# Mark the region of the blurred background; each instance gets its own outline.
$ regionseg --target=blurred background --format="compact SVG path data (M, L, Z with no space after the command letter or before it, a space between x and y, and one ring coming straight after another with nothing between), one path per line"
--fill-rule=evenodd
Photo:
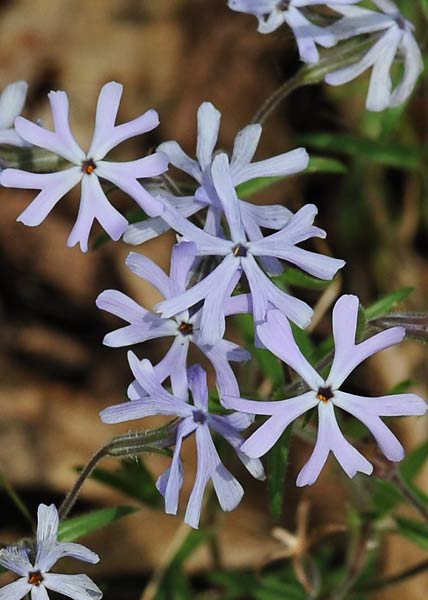
M0 88L21 78L30 82L24 116L51 125L47 91L66 90L70 98L72 126L80 143L90 142L97 95L103 83L114 80L125 84L119 120L130 120L151 107L159 111L160 127L123 145L119 159L133 159L154 149L161 141L176 139L191 156L195 151L197 107L210 99L223 114L219 144L230 151L236 132L247 124L267 96L300 67L295 45L286 28L267 36L258 35L254 17L229 11L224 0L3 0L0 4ZM128 271L123 263L130 249L124 243L110 243L85 255L65 245L77 211L78 195L69 194L39 228L26 228L15 220L36 192L1 189L0 262L2 281L0 288L0 471L17 490L33 514L40 502L59 504L76 477L76 468L113 435L127 431L127 426L104 426L97 415L102 408L121 401L131 380L125 350L102 347L103 336L120 322L95 308L95 297L106 288L120 289L149 308L159 299L154 290ZM428 302L428 218L426 153L428 138L428 91L426 73L406 108L373 115L364 110L367 77L338 89L322 85L298 89L266 123L257 158L265 158L304 145L315 154L335 157L343 163L345 173L314 173L286 179L254 199L269 203L283 203L294 211L309 201L319 206L318 224L328 231L327 242L319 242L315 249L347 260L347 266L320 310L314 340L320 340L330 332L329 306L341 290L356 294L368 305L384 294L406 286L416 289L400 308L426 311ZM143 505L140 511L83 540L103 557L99 566L85 571L108 584L105 599L136 600L153 575L166 565L188 532L179 518L167 516L158 507ZM193 585L206 598L224 598L222 584L207 583L207 574L220 568L249 570L260 567L265 558L283 546L271 536L272 521L266 507L266 485L252 480L236 463L229 465L247 490L243 503L233 514L214 514L217 544L201 543L184 563ZM286 486L286 501L282 526L294 532L297 506L304 500L311 501L310 526L344 523L349 490L342 483L332 459L316 486L298 491L294 485L296 474L310 451L307 445L294 441ZM353 384L357 389L379 396L405 380L412 380L411 390L427 397L427 354L425 346L409 341L368 361ZM390 536L382 546L380 568L385 577L427 558L424 550L398 536ZM28 526L6 493L1 493L0 541L8 543L28 533ZM84 509L130 503L126 497L101 484L87 482L74 514ZM428 573L422 574L398 585L370 593L369 598L426 599ZM402 419L396 428L408 450L427 441L426 419ZM172 234L145 244L143 251L168 271ZM398 3L417 26L417 38L425 44L427 26L418 1ZM345 539L340 535L327 541L334 565L345 561ZM138 356L158 361L166 347L156 341L137 349ZM188 443L185 450L187 472L182 502L191 487L195 448ZM167 459L150 455L145 464L156 477L167 466ZM116 205L128 211L133 202L115 193ZM251 381L263 391L263 377L253 373ZM250 394L248 366L243 378L243 390ZM321 294L307 291L307 299L313 306ZM237 326L228 337L243 341ZM427 491L428 476L422 472L420 484ZM249 590L236 597L253 598ZM178 598L172 589L163 597Z

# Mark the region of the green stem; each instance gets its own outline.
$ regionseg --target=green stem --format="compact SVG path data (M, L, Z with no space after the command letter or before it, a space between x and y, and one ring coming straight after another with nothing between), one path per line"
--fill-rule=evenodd
M370 591L379 589L395 584L400 583L410 578L418 575L424 573L428 573L428 560L424 560L414 566L404 570L396 574L374 582L366 584L360 587L358 587L358 591Z

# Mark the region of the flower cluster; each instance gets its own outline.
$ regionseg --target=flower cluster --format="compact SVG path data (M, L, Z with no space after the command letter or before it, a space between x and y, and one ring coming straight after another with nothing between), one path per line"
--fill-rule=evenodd
M38 519L36 541L34 550L23 546L13 546L0 549L0 564L20 576L16 581L0 589L0 600L20 600L30 593L32 600L44 600L48 599L47 589L57 592L75 600L101 600L103 593L86 574L70 575L64 575L50 572L57 561L68 556L82 561L94 564L98 563L99 559L98 555L82 545L68 542L58 542L58 533L59 519L57 509L53 504L49 506L41 504L38 509Z
M365 35L373 37L375 43L361 56L357 54L351 64L329 73L324 77L327 83L336 86L349 82L371 67L372 71L366 105L368 110L379 111L402 104L410 95L423 68L421 52L413 36L414 26L403 17L393 0L372 0L375 10L357 6L361 0L248 0L228 0L228 6L233 10L255 15L258 19L258 31L262 33L270 33L285 23L290 27L295 36L301 60L306 63L317 63L320 59L317 44L329 49L343 40ZM307 8L324 5L331 9L338 18L324 27L313 24L303 12ZM404 70L401 80L392 92L391 69L397 54L404 60Z

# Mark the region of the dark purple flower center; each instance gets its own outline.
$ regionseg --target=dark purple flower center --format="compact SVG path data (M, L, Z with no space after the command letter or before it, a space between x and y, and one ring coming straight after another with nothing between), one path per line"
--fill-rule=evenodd
M334 395L330 387L320 387L317 394L317 399L325 403L327 403L330 399L334 397Z
M205 414L202 410L198 409L197 409L193 411L193 418L194 422L199 424L203 424L205 423L207 418Z
M40 571L33 571L35 572L30 572L28 576L28 583L37 587L43 582L43 577Z
M82 172L87 173L85 174L90 174L96 169L96 165L92 159L88 159L88 160L82 162Z
M193 325L190 323L183 322L179 325L178 329L180 333L184 336L188 336L192 334L193 332Z
M248 252L246 247L240 244L239 244L235 246L233 250L233 255L236 257L246 257Z

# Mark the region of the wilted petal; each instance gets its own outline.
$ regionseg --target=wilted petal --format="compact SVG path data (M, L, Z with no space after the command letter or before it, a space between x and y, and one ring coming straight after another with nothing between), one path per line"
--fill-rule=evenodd
M13 127L15 118L21 113L24 107L26 97L28 89L28 83L22 80L10 84L6 86L0 96L0 130L8 129Z
M100 600L103 594L93 581L86 575L82 574L74 575L64 575L48 573L44 577L44 585L49 589L64 595L75 600Z

